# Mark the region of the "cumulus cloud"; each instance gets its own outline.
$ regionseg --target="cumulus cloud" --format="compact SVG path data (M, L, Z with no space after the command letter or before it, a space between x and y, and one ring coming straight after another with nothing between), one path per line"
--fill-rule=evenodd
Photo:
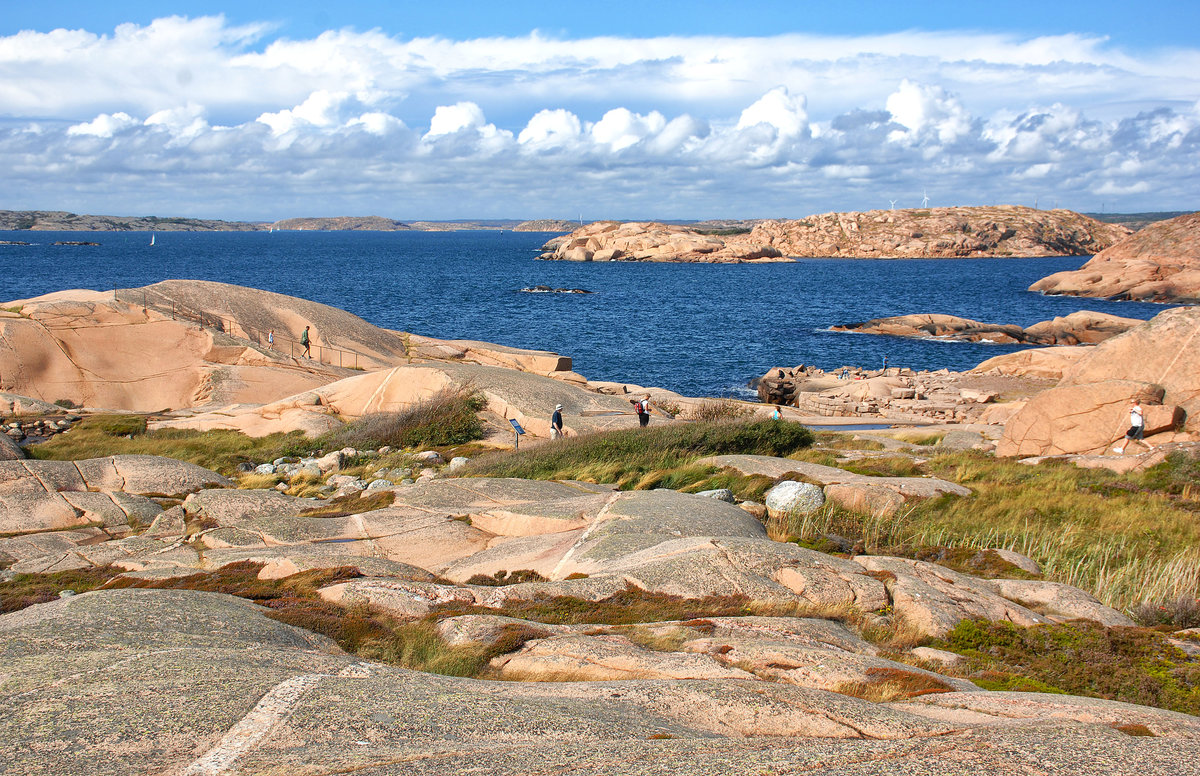
M0 207L53 207L64 192L95 199L97 209L146 207L229 217L276 217L319 190L322 204L343 212L385 210L396 217L570 215L581 206L611 217L793 214L834 209L918 205L925 185L935 203L1054 201L1083 210L1118 200L1128 209L1191 207L1200 166L1200 52L1133 55L1088 35L1022 39L1002 35L910 33L850 38L808 36L558 40L539 35L464 41L396 38L381 32L331 31L310 40L269 40L265 25L233 27L219 17L169 17L144 26L123 25L109 35L63 30L0 37L0 161L8 172L10 197ZM233 210L225 193L231 184L243 193Z
M123 112L118 112L114 114L101 114L91 121L74 125L67 129L67 135L82 135L98 137L111 137L121 131L137 125L139 122L131 116Z
M806 97L802 95L791 97L786 87L781 86L772 89L743 111L735 128L742 129L763 125L773 128L779 137L789 139L801 137L807 129Z

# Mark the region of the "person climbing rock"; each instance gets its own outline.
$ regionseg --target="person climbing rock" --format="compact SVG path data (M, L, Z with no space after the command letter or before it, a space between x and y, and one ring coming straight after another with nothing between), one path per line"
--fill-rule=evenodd
M1127 431L1121 444L1113 448L1114 452L1122 455L1130 442L1136 442L1149 450L1153 450L1153 447L1144 441L1145 422L1142 408L1138 399L1133 397L1130 404L1130 427Z
M303 356L311 358L310 326L306 325L300 337L300 343L304 348Z

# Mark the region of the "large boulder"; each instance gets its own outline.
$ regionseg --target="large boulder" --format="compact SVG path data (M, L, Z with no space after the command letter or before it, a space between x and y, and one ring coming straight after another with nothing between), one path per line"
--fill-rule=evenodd
M1123 334L1098 345L1066 369L1058 387L1033 397L1007 424L996 454L1031 456L1099 453L1123 435L1128 425L1127 405L1130 398L1138 396L1145 406L1147 435L1179 428L1195 433L1200 401L1200 307L1182 307L1168 310Z
M825 499L822 487L811 483L794 481L784 481L772 487L765 495L765 504L769 513L773 516L782 516L790 514L808 514L823 506Z
M1200 211L1150 225L1095 255L1078 270L1055 273L1034 283L1029 290L1043 293L1163 302L1192 303L1200 301Z
M1183 412L1176 407L1146 404L1161 401L1163 392L1161 388L1149 384L1125 380L1108 380L1101 382L1054 388L1031 398L1020 411L1006 423L1004 433L997 446L997 456L1039 456L1069 454L1099 454L1122 437L1129 425L1128 409L1130 398L1137 395L1142 400L1148 435L1172 428Z

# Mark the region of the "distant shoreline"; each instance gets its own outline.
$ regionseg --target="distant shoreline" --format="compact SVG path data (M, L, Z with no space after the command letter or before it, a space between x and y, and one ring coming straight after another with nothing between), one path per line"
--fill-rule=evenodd
M27 232L56 231L105 232L342 231L504 231L567 233L578 227L578 222L560 219L476 219L399 221L375 216L290 218L272 222L149 216L121 216L78 214L65 211L22 211L0 210L0 231ZM1148 224L1182 215L1186 210L1136 213L1082 213L1101 222L1121 224L1137 231ZM659 223L688 226L703 230L747 230L764 219L657 219Z

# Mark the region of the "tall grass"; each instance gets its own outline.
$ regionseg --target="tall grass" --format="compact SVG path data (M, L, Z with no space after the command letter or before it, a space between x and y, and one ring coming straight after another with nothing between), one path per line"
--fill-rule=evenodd
M682 488L715 474L715 468L694 465L695 460L704 456L737 453L779 456L787 455L810 445L813 438L812 433L798 424L773 421L749 422L708 422L602 432L578 436L518 452L500 452L476 458L464 471L467 475L535 479L567 479L616 484L625 489L660 487Z
M1045 578L1082 587L1113 608L1130 611L1145 601L1160 603L1200 597L1200 504L1189 488L1193 459L1178 457L1143 474L1119 475L1103 470L1084 470L1068 465L1042 464L1034 467L967 452L946 454L929 460L928 472L970 487L974 494L966 499L948 496L916 504L891 516L854 514L829 505L809 515L788 516L771 520L767 528L775 539L810 538L833 532L863 542L870 552L901 552L928 546L1011 549L1039 562Z
M421 446L430 447L456 445L479 439L484 436L484 428L477 414L485 405L484 399L471 388L453 388L443 390L424 400L399 411L369 414L319 438L316 445L325 449L351 447L361 449L388 446L404 448Z

